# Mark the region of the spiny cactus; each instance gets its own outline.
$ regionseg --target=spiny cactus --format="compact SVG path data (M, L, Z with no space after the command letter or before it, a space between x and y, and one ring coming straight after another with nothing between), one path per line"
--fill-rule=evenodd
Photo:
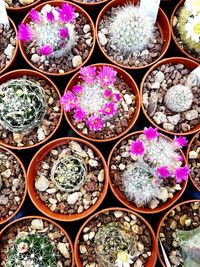
M94 244L95 242L95 251L97 260L101 265L103 267L115 267L118 253L119 252L123 251L129 255L133 255L136 251L136 242L134 236L126 230L123 226L118 223L110 223L104 225L100 227L95 237Z
M12 247L9 251L8 254L8 262L6 267L56 267L56 259L57 257L54 251L54 249L53 245L49 242L47 237L41 236L37 234L31 234L21 238L16 238Z
M51 172L51 178L52 180L60 190L69 192L73 192L79 190L80 188L84 183L86 179L87 172L87 168L83 160L78 157L65 155L65 156L60 157L53 165Z
M110 27L110 31L112 44L116 46L119 50L125 53L131 53L135 51L141 51L146 48L149 42L153 35L154 25L153 27L153 22L150 17L145 14L145 10L141 10L140 7L134 6L132 3L123 7L121 7L117 10Z
M193 94L191 90L188 86L185 86L180 84L172 87L166 92L164 99L165 104L169 110L170 109L172 111L177 113L186 111L187 110L191 107L193 100Z
M25 133L31 131L35 127L39 126L45 115L47 107L44 90L39 83L33 82L29 80L23 79L14 79L4 83L0 87L0 124L3 128L12 132L20 132Z

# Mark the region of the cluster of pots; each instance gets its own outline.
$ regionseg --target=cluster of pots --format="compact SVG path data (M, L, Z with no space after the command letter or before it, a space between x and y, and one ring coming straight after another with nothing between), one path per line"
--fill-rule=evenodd
M0 226L6 224L0 232L0 266L21 266L13 258L13 250L18 248L15 238L22 232L28 232L32 238L37 239L37 235L47 232L50 239L56 248L57 257L55 266L78 266L95 267L99 266L95 260L97 254L100 261L105 261L102 266L106 266L107 254L102 254L102 247L106 250L110 248L108 236L104 236L107 229L100 228L102 224L108 225L110 233L116 230L114 225L118 223L123 224L126 230L125 241L133 230L137 248L140 252L133 263L131 257L128 265L118 265L138 267L142 266L151 267L155 266L158 258L162 266L167 266L159 244L160 239L170 260L171 266L183 266L183 260L180 253L180 248L176 243L176 228L183 230L191 230L200 226L200 200L190 200L174 205L183 194L187 186L187 178L179 184L169 185L168 197L158 199L150 205L137 205L125 197L118 183L120 171L125 170L126 160L127 146L132 141L143 135L143 131L131 131L139 119L140 113L144 114L149 124L163 132L160 136L168 142L172 142L172 136L189 136L193 134L185 155L182 150L178 149L184 165L190 168L189 179L195 190L200 193L200 107L198 101L200 87L195 84L192 88L197 102L191 106L192 110L184 117L182 110L177 114L166 112L163 99L159 98L161 93L159 89L161 83L175 85L199 66L200 61L183 48L178 41L174 31L173 20L179 8L184 4L185 0L180 0L173 12L170 22L162 9L159 10L156 24L163 42L162 49L152 61L137 66L123 63L115 60L113 56L108 55L105 45L102 45L101 24L104 17L111 9L124 4L126 0L114 0L88 1L74 0L69 2L85 20L84 24L88 26L88 31L83 32L90 37L86 41L87 56L67 70L51 69L51 63L47 67L33 60L33 53L26 53L32 49L28 47L20 40L16 40L13 44L13 53L10 59L0 71L0 86L10 81L19 79L37 81L48 95L47 108L48 112L43 118L44 124L26 135L15 134L4 128L0 118ZM109 122L113 129L109 131L103 128L99 134L91 133L87 127L81 123L77 124L73 117L74 113L66 111L60 103L61 93L51 78L65 77L69 74L73 75L66 85L64 95L80 82L81 68L87 65L94 51L96 42L102 54L108 63L98 63L90 66L99 71L103 66L111 68L117 73L119 83L118 88L123 95L122 115L115 121ZM68 181L67 185L57 180L55 164L66 164L63 160L66 154L68 161L78 165L82 174L76 191L72 189L73 181ZM24 24L30 23L29 11L33 8L38 12L47 4L56 7L61 7L64 1L47 1L35 0L24 6L5 6L9 14L24 13ZM25 204L27 193L35 206L44 216L31 216L13 220ZM83 219L90 216L81 226L73 244L69 236L70 230L66 227L67 232L55 221L66 222L72 222ZM80 137L64 137L50 141L62 123L63 116L72 130ZM96 212L106 197L109 187L114 195L125 208L117 207L111 207ZM41 146L33 157L27 170L16 153L27 151ZM10 66L15 66L18 48L26 62L32 69L19 69L8 72ZM158 224L156 234L146 219L144 219L168 210ZM182 57L163 58L167 51L171 42L171 36ZM95 143L99 143L102 147L118 139L111 150L107 162ZM134 80L134 71L141 70L148 68L139 88ZM100 12L95 25L89 15L93 8L99 8ZM17 28L9 16L10 26L17 37ZM6 254L9 249L9 264L5 263ZM28 236L24 236L22 240L29 242ZM102 239L98 239L102 230ZM10 250L13 243L14 249ZM45 236L41 240L46 241ZM133 1L134 5L139 2ZM111 267L115 266L112 262ZM89 173L85 174L88 169Z

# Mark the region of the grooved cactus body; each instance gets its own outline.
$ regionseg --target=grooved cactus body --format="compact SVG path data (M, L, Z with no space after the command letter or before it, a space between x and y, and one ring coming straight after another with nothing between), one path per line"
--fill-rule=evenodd
M149 41L152 37L154 28L151 18L146 15L144 10L142 10L138 7L131 4L117 10L110 27L111 40L114 45L118 47L118 49L125 53L130 53L136 51L141 51L147 47Z
M4 83L0 87L0 125L5 129L10 131L14 133L19 132L25 133L31 131L35 127L39 126L45 115L47 106L44 91L40 84L29 80L23 79L14 79Z

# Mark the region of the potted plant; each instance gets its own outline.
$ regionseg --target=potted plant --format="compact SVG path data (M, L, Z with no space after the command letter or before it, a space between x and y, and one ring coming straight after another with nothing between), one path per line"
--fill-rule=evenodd
M165 53L169 47L171 35L169 22L164 12L160 8L159 10L156 25L147 14L146 10L141 9L138 5L138 1L116 0L114 1L110 1L101 11L97 19L96 26L97 43L107 60L121 67L128 69L141 69L150 66L160 59Z
M109 181L112 191L119 201L125 205L130 209L143 213L157 213L167 208L177 201L185 190L187 182L187 178L189 173L189 169L185 164L185 158L183 152L179 149L183 146L186 145L187 141L185 137L175 137L173 141L166 136L158 133L156 127L155 129L151 127L147 128L145 127L143 131L134 132L121 139L113 148L109 156L108 162L109 172Z
M67 137L52 141L40 149L33 158L29 166L27 175L28 185L28 191L33 204L43 213L52 219L64 221L74 221L86 217L97 209L103 200L107 192L108 184L108 172L105 160L99 150L88 142L77 138Z
M30 216L18 219L10 223L4 227L0 233L0 256L1 266L16 267L33 267L37 266L42 267L48 266L55 267L60 266L73 267L74 265L73 245L66 231L62 228L56 223L49 219L39 216Z
M40 0L4 0L4 1L7 11L14 12L26 12L36 5L40 3L42 1Z
M100 7L104 4L108 2L110 0L72 0L72 2L76 2L75 3L80 5L84 7L89 9L90 8L96 7Z
M193 184L198 191L200 191L200 133L198 132L192 139L188 147L187 152L187 156L188 166L189 166L191 170L190 177Z
M16 215L22 206L24 202L26 195L27 190L26 181L26 171L24 166L20 159L12 152L4 147L0 146L0 203L0 225L8 221Z
M191 266L198 267L200 262L199 254L200 246L199 242L200 228L200 200L189 200L178 204L167 212L162 219L159 224L157 231L157 240L160 239L170 263L172 267L178 266L193 267ZM163 257L162 252L158 250L159 252L158 256L162 266L165 266Z
M198 102L200 85L198 78L192 71L198 67L198 63L189 59L176 57L161 60L152 67L149 70L143 78L140 89L140 94L142 101L142 108L145 115L150 122L156 127L169 134L184 135L188 135L197 132L200 126L200 120L199 111L200 103Z
M10 25L6 25L0 24L0 75L10 67L13 63L16 57L18 49L18 42L16 37L17 33L17 30L15 25L13 21L9 18L8 17Z
M65 92L60 101L63 106L65 112L65 116L69 124L74 131L82 137L92 141L101 142L110 141L120 137L131 129L138 117L140 109L140 104L138 91L136 83L131 76L120 68L109 64L96 64L82 68L79 72L72 77L67 86Z
M94 26L92 21L88 14L81 8L77 5L63 1L48 1L50 2L43 3L32 9L19 26L18 35L20 49L24 58L31 67L46 74L57 76L68 74L74 72L86 63L90 57L93 51L95 43L94 30Z
M200 29L199 23L200 19L199 15L200 9L200 5L198 1L192 0L182 0L180 1L179 1L172 14L170 24L171 24L172 34L173 39L179 51L188 57L199 62L200 62L200 43L199 45L200 32L199 27Z
M90 266L115 267L113 266L122 267L137 266L154 267L156 262L157 255L155 238L153 230L149 224L142 216L127 209L121 208L107 208L96 213L89 218L81 227L76 237L74 250L75 252L75 260L77 267Z
M25 70L17 70L7 73L0 77L0 144L15 149L25 149L34 147L44 142L54 134L60 124L62 117L62 109L59 102L60 94L57 88L52 81L45 76L35 71L23 69Z

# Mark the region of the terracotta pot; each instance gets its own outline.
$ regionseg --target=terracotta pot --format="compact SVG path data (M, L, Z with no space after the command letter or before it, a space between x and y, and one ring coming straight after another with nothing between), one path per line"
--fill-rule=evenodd
M91 48L88 56L80 66L67 72L63 73L52 73L48 72L36 67L31 61L28 57L25 50L25 46L23 42L21 41L19 41L19 47L22 54L22 55L27 63L33 68L38 71L43 73L47 75L56 76L62 76L76 72L79 69L88 62L93 52L95 45L95 29L94 24L92 20L86 11L79 6L73 3L65 1L55 0L57 1L50 1L42 3L34 8L35 10L40 11L44 5L49 4L52 6L57 7L61 7L62 5L62 3L67 3L75 7L76 11L84 16L87 20L91 27L92 31L93 40L93 44ZM30 18L28 13L24 19L23 19L22 23L24 23L26 24L30 22Z
M158 246L159 235L161 228L162 225L168 215L174 210L180 206L181 206L188 203L196 202L200 202L200 200L188 200L183 202L182 202L176 205L169 210L163 217L160 221L157 228L156 237L157 243L156 243L157 245ZM158 247L157 247L158 253L158 257L160 262L163 267L166 267L165 262L164 264L163 257L161 256L162 254L162 252L159 247Z
M96 33L96 37L98 45L105 58L113 64L114 64L122 68L124 68L130 70L137 70L146 68L152 65L156 62L162 58L167 51L170 44L171 36L171 31L169 22L167 17L163 10L160 7L159 10L156 25L158 26L161 36L165 42L164 42L161 54L156 60L151 63L147 65L138 67L134 66L127 66L116 62L109 57L102 47L99 40L98 35L98 28L101 21L106 12L112 8L113 7L122 6L128 2L124 0L113 0L108 3L101 11L98 16L96 23L96 27L95 29ZM136 5L137 4L139 0L133 0L129 1L129 2L133 3L132 2Z
M8 7L5 9L9 12L16 12L14 13L18 12L21 13L19 12L23 13L27 12L32 8L37 5L41 2L43 1L41 0L37 0L32 3L21 7Z
M20 160L16 154L15 154L10 150L4 147L3 148L0 144L0 149L1 149L11 154L16 160L20 165L22 169L24 176L25 183L24 194L21 202L19 206L15 212L10 216L7 218L0 218L0 225L5 223L12 219L12 218L16 216L16 215L20 210L23 205L26 198L27 190L27 176L25 167L21 160Z
M189 153L191 150L192 145L198 135L200 135L200 132L198 132L191 140L189 146L188 145L186 156L187 162L189 165ZM191 176L191 173L189 176L191 181L193 185L196 189L196 190L200 192L200 189L194 181Z
M112 191L116 198L124 205L128 208L137 212L147 214L152 214L159 213L165 210L174 204L181 196L184 192L186 188L187 184L187 180L182 181L181 185L182 189L182 190L176 192L176 193L172 199L168 199L165 203L160 204L159 206L154 209L151 209L147 207L143 208L138 207L134 204L128 201L125 197L115 185L112 180L110 176L110 170L111 160L114 152L121 143L123 141L129 138L134 135L139 135L143 133L143 131L137 131L127 135L118 141L112 149L109 155L108 162L107 162L109 174L109 184ZM184 160L183 162L186 163L186 160L183 152L180 150L181 155L183 156ZM162 134L159 135L166 138L166 139L171 141L172 140L168 137Z
M31 199L33 203L37 208L38 210L50 218L61 221L75 221L83 218L86 217L92 213L99 207L106 195L108 187L108 169L104 158L99 150L94 146L88 142L84 140L78 138L70 137L64 137L66 138L62 138L54 140L50 142L41 148L35 155L30 163L27 174L28 188L28 192ZM61 145L66 144L71 140L84 144L91 148L98 156L102 161L103 166L105 171L105 177L103 190L101 194L96 203L86 210L81 213L77 213L69 215L62 214L51 211L39 198L35 189L35 177L39 166L41 162L48 153L53 149Z
M12 66L16 59L19 45L19 43L17 39L16 37L16 44L16 45L14 53L11 60L10 61L1 71L0 69L0 76L1 76L3 72L7 71L9 67L10 68ZM16 36L17 38L17 29L14 22L13 21L10 17L8 17L11 27L12 28L13 28L16 34Z
M172 57L170 58L165 58L158 62L149 69L145 75L141 83L140 88L140 94L141 104L142 110L144 114L151 124L158 128L164 132L171 135L181 135L181 136L185 135L189 135L199 131L200 127L200 125L198 125L191 130L187 132L171 132L166 130L160 126L155 123L149 116L146 111L143 104L143 96L142 98L143 91L143 87L146 79L150 73L151 73L163 64L171 64L169 63L176 64L182 64L188 69L192 71L197 67L199 66L198 63L189 59L180 57Z
M7 73L0 77L0 85L8 80L18 78L23 76L26 75L33 77L40 78L46 81L47 82L54 88L58 95L58 97L61 97L58 89L56 86L49 78L42 74L36 71L27 69L18 69L20 70L15 70ZM21 147L13 146L4 142L5 141L0 140L0 146L1 144L4 146L13 149L22 150L32 148L38 146L42 144L52 137L57 130L61 122L63 113L63 109L61 107L61 114L58 123L52 133L49 135L43 140L31 146L25 146Z
M127 129L118 135L114 137L106 139L97 139L91 138L86 135L82 134L72 123L68 114L69 113L64 112L65 117L67 121L70 126L77 134L83 138L93 142L98 142L102 143L103 142L107 142L115 140L121 137L129 131L134 125L138 118L140 111L140 100L139 93L137 85L134 80L129 74L119 67L109 64L101 63L97 63L99 64L94 64L90 66L94 66L98 68L102 66L109 66L115 69L119 75L123 78L127 85L133 89L133 92L136 97L136 105L135 110L136 110L132 119ZM66 93L68 89L69 91L75 84L76 86L78 79L79 81L79 73L78 71L71 79L67 85L67 86L64 93Z
M177 40L177 38L174 32L173 21L174 17L179 9L180 8L184 5L185 1L186 0L180 0L176 6L172 14L170 21L171 30L172 34L172 37L176 46L177 50L183 54L191 59L196 60L194 61L200 62L200 59L198 59L194 57L188 52L181 47Z
M87 9L91 9L90 10L95 7L95 8L100 7L101 7L106 3L110 1L108 0L102 0L99 2L89 2L91 3L87 2L82 2L78 0L72 0L72 2L76 3L78 5L82 6Z
M63 233L70 245L70 247L72 258L72 262L71 267L74 267L74 254L73 245L71 240L67 232L58 224L49 218L41 217L43 216L39 216L33 215L35 216L29 216L23 217L11 222L4 227L0 232L0 239L4 235L6 231L16 223L24 220L33 219L40 219L46 221L47 221L53 225L54 225Z
M94 214L90 217L83 224L80 228L75 240L74 250L75 258L75 262L77 266L78 267L83 267L83 266L79 253L79 239L81 235L84 228L89 222L100 214L110 211L114 211L117 210L130 213L135 215L139 218L145 223L147 227L150 232L152 240L152 253L148 260L146 265L143 267L154 267L156 263L157 257L157 243L154 232L149 223L140 215L135 212L125 208L111 207L102 210Z

